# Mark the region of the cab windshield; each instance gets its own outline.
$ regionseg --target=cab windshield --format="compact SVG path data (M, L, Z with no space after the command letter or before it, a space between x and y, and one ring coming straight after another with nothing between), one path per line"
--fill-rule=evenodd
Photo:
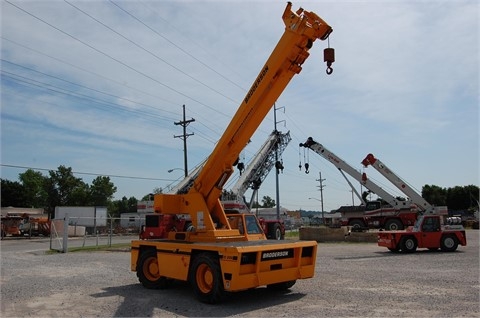
M263 232L258 222L256 217L253 215L249 215L240 214L236 215L228 215L229 224L232 229L238 229L241 235L245 233L249 234L262 234Z
M248 235L249 234L261 234L262 232L262 230L259 225L257 221L257 218L253 215L247 215L245 216L246 222L246 226Z

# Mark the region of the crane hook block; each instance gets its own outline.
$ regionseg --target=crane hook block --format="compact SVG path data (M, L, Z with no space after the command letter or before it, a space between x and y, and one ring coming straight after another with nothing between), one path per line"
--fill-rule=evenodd
M325 48L324 51L324 62L328 63L327 64L327 66L326 73L329 75L333 73L333 69L331 66L334 61L335 63L335 53L333 48Z

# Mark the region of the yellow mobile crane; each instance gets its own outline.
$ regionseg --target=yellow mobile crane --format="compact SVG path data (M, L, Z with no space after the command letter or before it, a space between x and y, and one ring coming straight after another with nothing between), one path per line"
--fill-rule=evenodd
M234 165L240 153L293 76L302 70L301 66L309 55L308 51L317 39L326 40L332 31L331 27L315 13L299 9L293 12L289 1L282 17L286 27L284 33L254 82L227 128L188 191L182 194L157 194L154 198L154 211L161 215L158 226L163 229L161 238L131 241L131 270L136 271L140 282L147 288L166 288L171 280L189 281L192 285L196 296L202 302L214 303L219 301L228 293L264 286L277 289L288 289L299 279L314 277L317 246L316 241L277 241L267 240L255 216L251 214L226 215L220 201L223 186L233 172ZM335 61L333 48L325 48L324 59L327 63L327 75L332 73L331 64Z

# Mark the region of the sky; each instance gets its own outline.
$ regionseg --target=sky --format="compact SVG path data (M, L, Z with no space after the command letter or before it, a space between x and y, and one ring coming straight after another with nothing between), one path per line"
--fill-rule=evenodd
M109 176L117 188L115 199L134 196L138 199L158 188L168 189L183 178L184 153L181 135L182 106L186 108L186 119L196 119L187 126L188 171L200 164L211 152L284 31L282 16L287 1L31 1L1 0L1 178L17 182L19 174L30 168L46 174L62 165L70 168L88 184L99 175ZM324 211L330 211L342 205L359 204L346 181L334 166L314 152L298 148L310 136L395 196L405 196L371 167L363 169L360 161L370 152L419 192L425 184L446 187L479 185L479 5L477 1L294 1L292 10L301 7L322 17L334 29L328 42L316 40L301 72L293 78L239 157L247 165L273 130L275 107L277 129L291 134L292 140L281 156L285 169L278 175L280 205L288 209L321 210L320 179L321 172ZM271 171L258 193L260 202L264 195L276 199L275 171ZM322 51L329 45L336 50L333 75L326 75ZM232 188L239 176L237 171L226 184L226 189ZM310 166L308 174L298 168L308 162Z

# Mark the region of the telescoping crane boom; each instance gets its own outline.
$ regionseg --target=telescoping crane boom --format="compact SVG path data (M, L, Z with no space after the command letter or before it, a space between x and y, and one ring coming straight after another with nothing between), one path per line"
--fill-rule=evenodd
M344 171L372 192L380 197L395 209L402 209L411 208L412 200L402 201L393 196L369 179L367 178L366 174L361 173L332 152L324 147L323 145L317 142L310 136L305 143L301 143L300 146L312 149L315 152L334 165L340 172Z
M284 133L274 130L270 135L240 176L238 180L232 188L231 191L237 196L236 200L243 202L243 197L248 189L250 188L254 190L248 203L248 207L250 208L254 197L259 188L274 165L276 165L275 158L275 151L278 155L282 154L287 145L291 141L290 132ZM168 192L172 194L178 194L187 193L192 186L195 180L198 176L205 163L208 158L207 158L191 171L186 178L182 179Z
M396 230L403 229L414 224L417 218L417 209L411 200L401 200L393 196L368 178L365 173L361 173L332 152L316 141L310 136L305 143L299 145L311 149L337 167L351 187L357 194L360 197L353 186L343 172L347 173L370 191L382 198L389 206L383 205L381 201L372 201L366 202L362 196L363 205L358 207L348 206L343 206L338 209L342 216L340 224L346 226L351 226L355 230L359 230L367 228L380 228L390 230Z
M193 185L194 180L197 178L200 171L208 158L207 158L194 168L186 177L181 180L167 192L170 194L183 194L188 192L188 191Z
M253 200L259 188L271 170L277 163L275 160L275 154L281 155L291 140L290 133L283 133L274 129L265 142L248 165L231 190L237 196L237 200L242 201L245 194L248 189L252 189L253 190L250 201L246 203L251 209Z
M401 191L408 196L411 201L418 207L423 214L431 214L431 213L443 215L448 215L448 208L445 206L440 206L434 207L422 197L411 187L383 163L372 154L370 153L361 161L364 167L372 166L381 174L393 184Z
M332 31L331 27L315 13L299 9L293 12L289 1L282 16L285 26L285 31L242 102L233 118L200 171L186 194L156 194L154 198L154 210L163 216L159 221L165 230L165 238L152 240L134 240L131 244L131 270L136 271L140 281L146 288L165 288L171 279L190 282L197 297L202 301L212 303L220 301L225 293L246 290L266 285L272 288L289 288L299 279L314 277L317 243L313 241L295 241L291 242L267 240L260 227L255 215L240 215L235 219L227 216L220 201L223 186L233 172L233 166L240 153L277 99L295 74L300 73L303 64L309 55L308 51L317 39L326 40ZM327 74L332 73L331 64L334 60L333 49L327 48L324 52L324 59L327 63Z
M265 142L249 163L231 190L234 197L228 197L222 198L222 203L226 212L231 213L250 213L254 199L261 185L273 167L277 168L277 173L283 168L283 164L278 160L278 156L281 155L291 140L290 133L283 133L275 129L269 136ZM268 239L284 239L285 231L284 221L279 218L270 218L260 217L259 220L261 227ZM253 190L251 196L250 201L246 202L244 195L249 188Z

